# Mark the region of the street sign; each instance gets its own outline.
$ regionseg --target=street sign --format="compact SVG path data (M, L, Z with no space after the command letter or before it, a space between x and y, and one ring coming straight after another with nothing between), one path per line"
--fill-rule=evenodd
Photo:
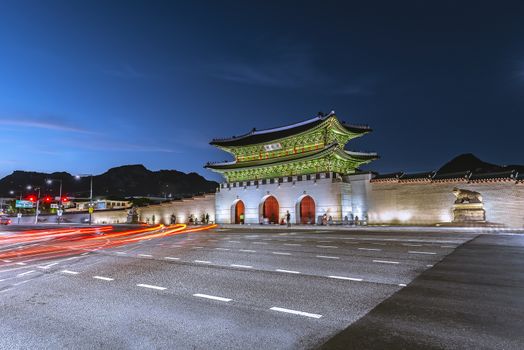
M63 214L63 210L58 210L57 212L57 216L62 216Z
M89 212L91 215L94 211L94 208L93 207L89 207Z
M30 201L26 200L16 200L15 205L16 208L33 208L34 203Z
M50 208L53 208L58 209L58 203L52 203L50 206Z

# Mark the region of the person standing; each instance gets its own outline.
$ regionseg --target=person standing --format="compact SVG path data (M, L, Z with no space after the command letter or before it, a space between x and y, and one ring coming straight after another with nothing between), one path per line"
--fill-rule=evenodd
M286 214L286 217L287 227L291 227L291 216L289 210L288 210Z

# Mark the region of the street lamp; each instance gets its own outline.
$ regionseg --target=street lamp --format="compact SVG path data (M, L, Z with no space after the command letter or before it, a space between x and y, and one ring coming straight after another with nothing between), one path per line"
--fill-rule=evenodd
M90 208L93 208L93 201L92 203L93 197L93 174L79 174L75 176L75 179L80 180L82 176L90 176L90 200L89 204ZM91 226L92 219L92 215L91 211L95 209L90 209L89 212L89 223Z
M46 182L49 186L50 185L54 182L52 181L58 181L60 182L59 193L59 198L58 209L59 211L62 210L62 179L47 179ZM60 224L60 216L63 215L58 212L57 221L58 224Z

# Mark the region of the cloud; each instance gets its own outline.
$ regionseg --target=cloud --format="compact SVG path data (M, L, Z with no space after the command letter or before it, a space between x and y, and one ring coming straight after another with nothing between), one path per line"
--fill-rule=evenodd
M63 123L57 122L52 122L47 120L25 119L21 118L13 119L7 119L3 118L5 119L0 119L0 125L13 126L17 127L32 128L42 129L56 131L70 132L88 134L94 134L94 132L89 130L80 128L73 126L69 126Z
M121 152L145 152L168 153L179 153L180 151L175 149L147 144L133 144L116 139L98 138L82 138L74 140L68 139L56 139L55 142L69 148L74 148L82 150L94 151Z
M151 78L151 76L137 71L134 67L128 64L123 64L120 68L116 69L109 69L103 70L104 73L108 75L120 78L127 79L140 79Z

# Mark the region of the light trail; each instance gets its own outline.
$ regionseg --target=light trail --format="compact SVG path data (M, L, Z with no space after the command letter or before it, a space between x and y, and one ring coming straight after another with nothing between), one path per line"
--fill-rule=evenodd
M117 247L142 241L166 237L178 234L182 234L207 230L217 227L216 224L187 228L187 224L178 224L167 226L161 225L151 226L141 226L136 229L116 231L113 226L101 226L85 228L67 228L23 231L0 239L0 259L9 260L9 264L16 263L18 259L31 259L31 261L51 259Z

